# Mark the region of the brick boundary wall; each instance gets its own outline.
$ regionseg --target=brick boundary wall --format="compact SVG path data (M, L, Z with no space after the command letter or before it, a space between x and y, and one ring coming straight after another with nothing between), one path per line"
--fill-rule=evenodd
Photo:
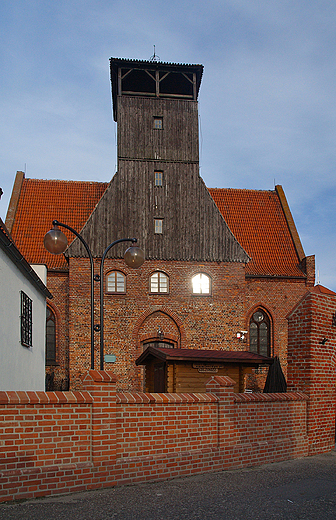
M336 397L336 295L330 291L326 294L321 293L317 287L314 291L310 292L297 304L288 317L288 371L287 376L288 390L294 391L301 390L309 396L308 417L309 455L329 451L335 447L335 419Z
M233 394L234 381L227 377L211 377L205 394L170 394L116 393L116 377L110 372L89 371L84 378L85 392L0 392L0 501L30 498L150 480L164 479L232 468L236 468L300 457L308 454L307 419L307 396L299 392L283 394Z

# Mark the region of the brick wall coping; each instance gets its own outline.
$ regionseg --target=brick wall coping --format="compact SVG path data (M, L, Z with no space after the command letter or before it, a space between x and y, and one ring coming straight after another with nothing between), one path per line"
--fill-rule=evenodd
M110 371L106 371L94 370L90 369L84 376L82 380L86 382L92 381L100 383L113 383L117 382L118 378L117 377L114 373Z
M117 404L128 403L132 403L136 404L141 403L145 404L150 403L166 404L189 403L193 402L197 403L214 402L218 402L218 397L209 393L152 393L130 392L120 392L116 394Z
M301 392L290 392L288 393L237 393L233 394L234 396L234 400L236 403L241 402L268 402L273 401L271 402L278 401L308 401L309 397L305 394Z
M0 391L0 405L25 404L78 404L92 404L93 399L89 392L83 391L73 391L63 392L57 391L53 392L33 391Z

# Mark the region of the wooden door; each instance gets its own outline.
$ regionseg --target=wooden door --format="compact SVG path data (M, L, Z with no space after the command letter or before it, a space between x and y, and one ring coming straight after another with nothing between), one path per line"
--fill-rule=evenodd
M165 363L163 362L159 363L155 363L154 366L154 392L157 393L164 393L166 390L166 386L165 381L166 383L166 379L165 375L166 375Z

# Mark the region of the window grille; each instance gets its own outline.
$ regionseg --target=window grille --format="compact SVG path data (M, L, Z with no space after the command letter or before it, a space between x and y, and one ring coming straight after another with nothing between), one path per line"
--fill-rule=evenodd
M21 290L21 344L26 347L32 347L32 300Z

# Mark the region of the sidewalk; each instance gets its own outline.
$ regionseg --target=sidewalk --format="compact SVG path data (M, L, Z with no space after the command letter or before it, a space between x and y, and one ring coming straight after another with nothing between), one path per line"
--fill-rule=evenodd
M18 503L0 504L0 520L101 520L105 519L130 520L170 520L197 519L254 520L265 519L290 520L294 519L329 520L336 519L336 450L330 453L307 458L255 467L159 482L112 488L97 491L52 497Z

